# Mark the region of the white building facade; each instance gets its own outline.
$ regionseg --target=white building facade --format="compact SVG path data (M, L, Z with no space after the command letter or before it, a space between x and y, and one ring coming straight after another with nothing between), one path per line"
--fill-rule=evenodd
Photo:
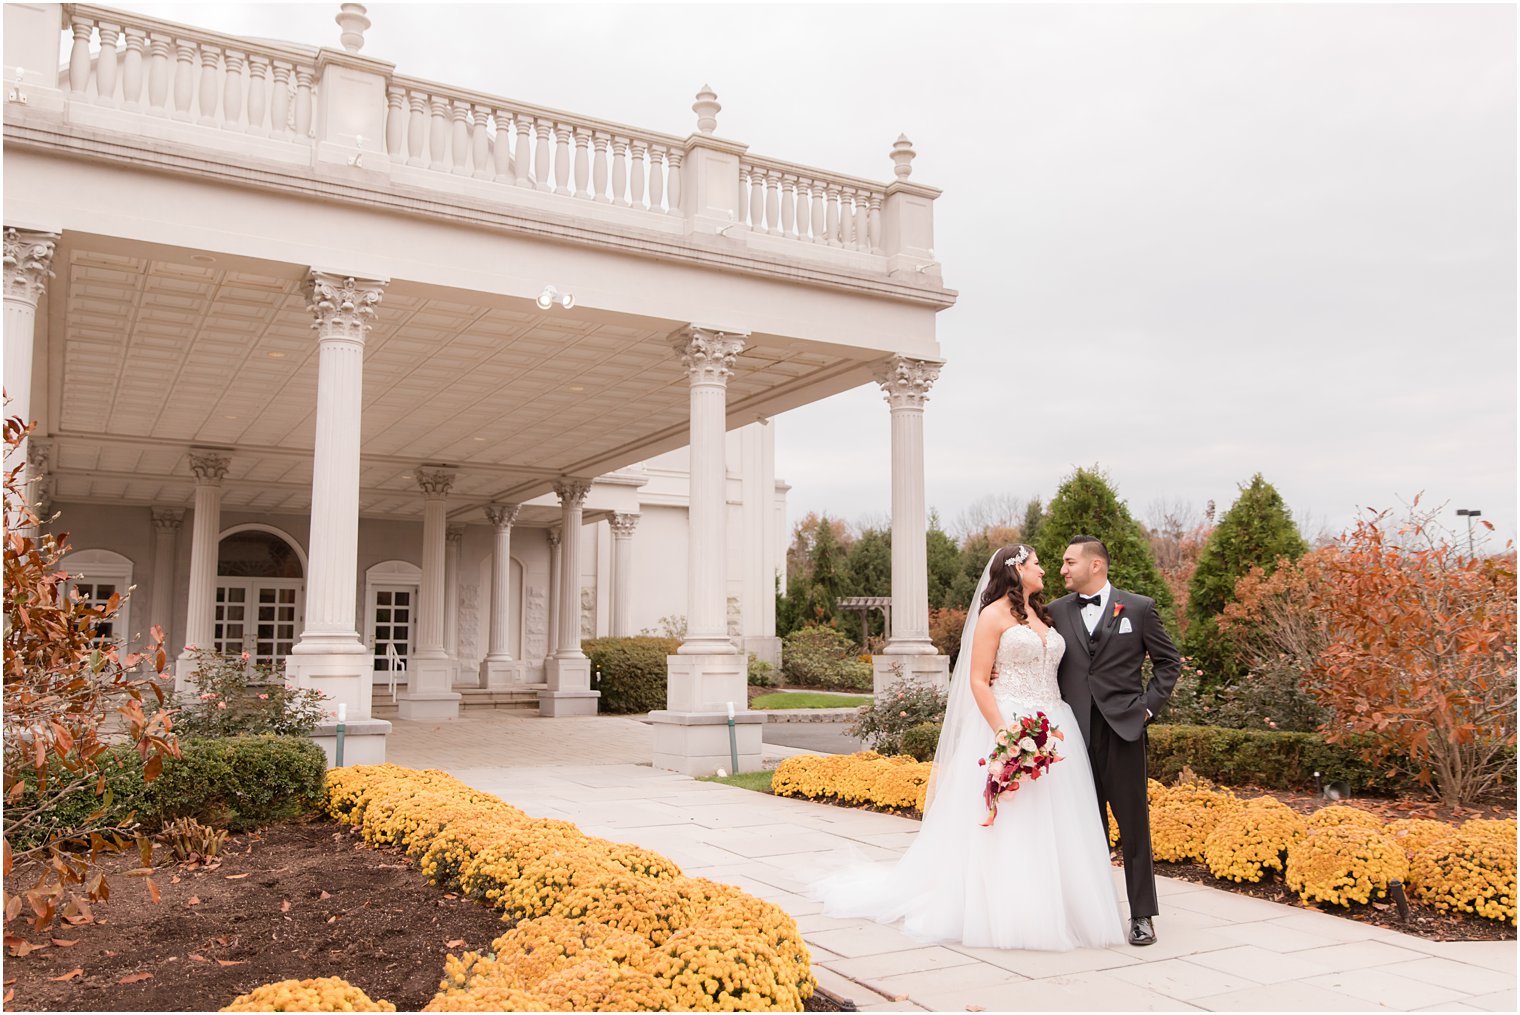
M249 653L344 706L351 762L381 759L388 720L456 717L463 702L532 703L546 717L594 713L597 694L580 640L686 624L679 654L670 657L669 709L654 714L657 765L698 773L727 758L727 701L743 702L746 653L776 662L774 595L785 552L785 484L777 481L772 416L872 380L887 391L893 460L894 621L885 661L931 677L944 669L928 638L923 532L922 411L940 364L934 315L954 302L932 253L933 189L910 182L912 147L902 138L891 152L897 181L887 185L757 156L717 133L717 96L698 93L694 134L668 135L412 78L360 52L367 21L359 5L343 5L341 48L320 49L228 36L93 5L11 4L5 7L5 383L10 413L37 422L26 449L33 489L69 532L82 595L135 589L116 636L162 625L188 679L190 646ZM740 710L743 764L759 765L760 716Z

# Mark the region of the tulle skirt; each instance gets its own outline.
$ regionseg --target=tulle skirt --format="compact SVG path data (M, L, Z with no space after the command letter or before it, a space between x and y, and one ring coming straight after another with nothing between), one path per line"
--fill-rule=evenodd
M903 923L906 933L920 940L1009 949L1064 950L1120 944L1126 940L1113 878L1106 832L1100 821L1089 760L1074 713L1063 701L1039 705L1066 736L1061 749L1065 757L1038 780L1022 780L1020 789L1002 796L994 825L982 828L986 813L981 792L986 772L976 762L993 749L993 733L984 725L977 727L982 743L963 745L954 752L955 770L942 780L911 848L895 863L853 864L815 883L810 889L830 916Z

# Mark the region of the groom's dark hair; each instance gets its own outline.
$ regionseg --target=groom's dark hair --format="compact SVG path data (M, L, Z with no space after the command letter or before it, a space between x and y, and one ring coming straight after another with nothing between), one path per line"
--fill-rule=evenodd
M1069 545L1092 544L1084 546L1084 552L1100 557L1107 566L1110 562L1110 557L1105 545L1101 540L1093 536L1081 534L1072 537Z

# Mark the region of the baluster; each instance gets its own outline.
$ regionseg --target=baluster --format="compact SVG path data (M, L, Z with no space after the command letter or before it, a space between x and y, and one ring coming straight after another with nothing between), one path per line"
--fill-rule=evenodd
M514 172L516 186L524 188L533 187L532 170L531 142L533 118L514 114L514 121L516 136L516 150Z
M470 149L469 126L468 121L470 110L469 103L459 100L453 100L450 105L450 112L452 124L451 135L452 173L458 175L467 175L469 171L468 162Z
M90 50L94 27L94 22L84 16L74 15L70 21L73 39L70 56L68 81L70 93L83 94L89 82L91 71L91 57Z
M158 33L150 33L150 65L148 91L148 108L155 114L164 115L168 113L169 86L173 75L169 57L172 40Z
M194 64L197 51L195 43L189 40L175 39L176 61L174 85L174 119L191 120L194 86Z
M768 232L772 234L783 235L785 231L780 218L780 198L781 176L779 170L770 170L767 174L767 181L766 212Z
M555 184L554 192L559 195L569 196L572 192L569 185L571 164L570 143L572 132L571 124L554 123L555 145L555 157L554 162Z
M425 167L427 163L427 145L430 122L427 96L423 93L413 90L407 90L408 121L407 132L407 165L415 167Z
M446 159L447 154L449 129L447 100L438 96L429 96L430 124L428 153L430 170L445 171L449 168Z
M750 166L750 182L749 213L751 229L757 233L764 231L764 186L765 172L758 167Z
M282 60L273 60L272 64L270 97L269 120L271 135L277 138L286 139L290 136L291 86L292 65Z
M814 243L822 244L828 242L828 237L826 231L826 187L821 181L813 180L809 182L812 196L812 218L811 225L812 239Z
M536 187L539 191L548 192L553 190L553 183L550 177L551 161L551 134L553 126L552 121L539 118L534 120L535 148L534 159Z
M239 123L242 113L242 94L244 54L233 50L227 50L225 56L225 72L224 101L223 106L226 127L236 127Z
M495 167L494 177L496 181L508 185L513 183L511 115L507 110L497 109L493 113L496 127L495 138L495 146L493 152Z
M741 162L738 177L738 185L736 222L749 227L749 211L750 191L747 177L752 176L752 169Z
M874 193L870 197L869 218L869 228L868 232L870 251L874 254L883 254L881 212L882 196Z
M649 200L649 210L653 212L662 212L664 208L664 163L665 147L660 145L651 145L649 151L649 169L648 178Z
M217 121L218 80L220 76L220 59L221 53L218 47L202 44L200 48L201 73L198 92L199 102L199 111L198 122L208 125L215 125Z
M869 212L868 196L862 191L857 191L855 199L855 212L854 231L855 249L865 252L870 251L869 228L868 222Z
M297 67L295 71L296 83L294 98L293 130L298 139L304 141L310 137L312 122L312 90L314 75L314 68L304 67Z
M807 241L810 237L810 199L808 191L809 181L804 177L799 176L796 181L795 194L795 221L794 226L796 239Z
M404 154L406 119L407 114L405 109L406 97L405 89L396 85L388 85L387 90L387 109L384 128L384 136L385 150L392 161L401 161Z
M96 100L103 104L115 105L115 90L117 81L118 51L117 47L121 32L120 27L106 22L99 22L98 29L101 46L96 63Z
M268 107L270 59L266 56L249 54L249 63L248 122L247 129L248 133L264 136L268 135L267 111Z
M850 187L841 187L840 192L840 226L839 235L840 245L850 249L853 245L853 212L852 201L854 189Z
M574 129L574 143L575 147L574 164L574 196L587 200L592 196L589 189L590 163L589 143L591 139L589 129L577 125Z
M123 103L127 109L135 111L142 109L141 99L145 80L145 54L147 47L147 33L142 29L129 27L125 29L125 53L122 66Z
M784 174L782 178L780 208L780 222L782 235L792 236L796 221L795 206L797 179L794 174Z
M840 187L836 184L831 183L827 185L826 200L826 236L828 245L836 247L841 246L840 235Z
M612 203L622 207L627 207L629 203L627 195L628 147L628 140L622 137L614 136L612 140L613 157L612 168Z
M645 204L645 158L647 151L647 144L639 139L633 139L631 143L632 147L632 161L630 167L630 202L632 207L642 209Z
M480 179L492 179L494 175L489 148L488 124L490 113L489 106L473 105L473 125L471 130L473 177Z
M683 215L684 211L681 204L683 182L682 177L682 165L683 153L672 148L667 154L668 166L668 179L667 186L669 214L676 216Z
M592 171L592 180L593 188L592 199L597 202L609 203L608 187L610 134L596 131L593 135L594 153Z

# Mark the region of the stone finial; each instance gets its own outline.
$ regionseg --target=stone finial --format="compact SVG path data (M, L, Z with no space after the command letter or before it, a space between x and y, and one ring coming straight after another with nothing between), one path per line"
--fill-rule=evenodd
M697 125L699 132L710 135L715 132L717 123L716 114L722 109L717 99L716 93L711 90L710 85L704 84L701 89L696 95L696 99L691 108L698 116Z
M911 175L912 169L911 164L916 155L911 142L905 134L901 134L895 143L889 156L894 164L894 172L899 179L905 180Z
M340 42L347 52L358 53L364 45L364 32L373 24L367 16L367 7L362 3L341 3L339 13L335 17L335 21L341 28Z

